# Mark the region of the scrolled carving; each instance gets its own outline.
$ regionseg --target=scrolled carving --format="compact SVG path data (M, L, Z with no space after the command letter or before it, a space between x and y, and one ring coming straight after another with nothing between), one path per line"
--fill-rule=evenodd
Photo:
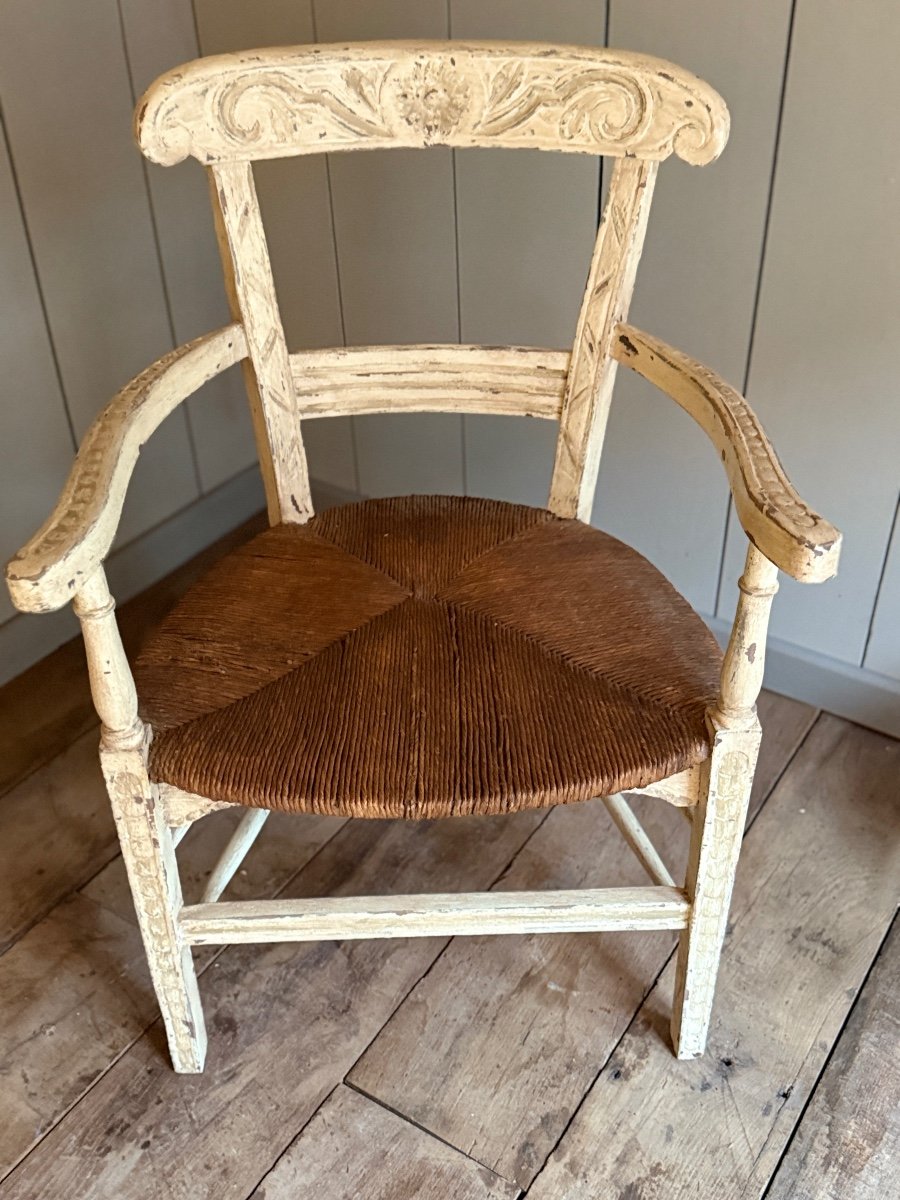
M341 149L431 145L532 147L572 152L661 159L674 152L692 163L707 163L720 152L728 133L728 113L720 97L702 81L662 60L583 47L441 42L298 47L201 59L163 77L152 86L137 109L136 130L143 152L156 161L173 164L190 154L207 163L258 159Z

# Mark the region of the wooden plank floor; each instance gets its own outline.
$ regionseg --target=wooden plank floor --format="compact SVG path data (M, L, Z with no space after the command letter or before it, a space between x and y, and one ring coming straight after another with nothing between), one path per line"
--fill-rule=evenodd
M897 1058L900 933L892 929L900 877L897 830L900 743L772 694L763 696L764 743L739 872L708 1055L682 1064L671 1056L666 1031L672 984L672 935L664 933L409 940L204 949L196 954L211 1038L207 1073L197 1078L171 1073L97 764L95 732L76 644L62 649L0 692L0 1108L0 1198L348 1199L352 1197L571 1200L769 1197L773 1200L859 1200L900 1194L900 1072ZM602 807L595 803L505 818L410 824L273 816L228 892L231 897L434 890L545 888L645 882ZM188 899L196 898L238 815L223 811L194 827L179 850ZM234 537L124 607L130 644ZM688 825L667 805L641 797L636 807L675 872L682 868Z

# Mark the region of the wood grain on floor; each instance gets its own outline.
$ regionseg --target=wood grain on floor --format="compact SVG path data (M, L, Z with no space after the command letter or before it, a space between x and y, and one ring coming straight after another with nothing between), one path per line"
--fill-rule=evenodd
M537 1200L764 1197L779 1200L864 1200L896 1194L900 1079L896 1068L898 935L887 941L900 876L896 829L900 744L770 693L760 703L765 733L707 1057L677 1063L668 1044L672 934L436 939L209 948L196 952L211 1038L208 1070L200 1077L176 1077L169 1065L96 758L96 736L78 672L64 649L0 695L1 745L14 747L0 781L0 943L0 1195L0 1200L64 1198L278 1200L282 1197L511 1200L524 1190ZM231 897L640 884L642 877L599 802L543 813L432 823L349 822L274 816L228 891ZM200 822L179 848L187 899L195 898L240 813L225 811ZM644 796L635 805L676 875L682 869L688 825L677 811ZM207 555L135 601L126 622L130 645L208 560ZM55 697L43 715L34 700L44 679Z

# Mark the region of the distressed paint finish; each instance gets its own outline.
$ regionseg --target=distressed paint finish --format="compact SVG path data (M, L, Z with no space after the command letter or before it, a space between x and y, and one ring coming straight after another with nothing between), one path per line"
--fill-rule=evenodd
M189 943L589 929L682 929L672 1030L679 1057L702 1053L759 738L755 701L761 684L767 623L778 564L802 579L825 578L836 566L839 536L795 496L745 402L705 368L621 323L629 303L659 160L673 153L698 165L716 157L728 133L727 110L711 88L663 60L582 48L460 43L378 43L337 48L309 47L206 59L166 75L146 95L137 115L138 136L147 156L172 163L192 153L210 166L216 220L235 325L167 356L119 398L97 437L110 494L102 497L96 466L77 466L60 510L24 554L34 569L10 568L11 593L22 608L56 608L74 593L86 643L93 700L103 723L101 757L175 1069L202 1070L205 1036ZM719 447L752 542L716 707L707 714L713 756L703 767L645 789L691 814L692 847L684 890L678 888L625 802L612 798L610 810L657 887L567 892L415 896L182 905L172 833L220 805L147 780L145 731L102 568L140 441L205 378L249 355L245 367L271 521L304 521L312 512L299 422L304 410L342 412L443 407L451 411L512 411L561 419L551 504L559 514L588 517L614 373L620 359L652 379L693 415ZM500 145L610 154L618 159L591 269L573 354L512 347L383 347L288 356L249 159L383 145ZM245 820L213 874L209 897L219 892L264 818Z
M628 159L616 163L598 236L578 324L560 426L548 508L560 515L590 521L601 453L618 361L610 354L615 325L627 315L649 215L657 167L655 163Z
M246 356L246 339L239 324L203 336L163 356L121 390L89 428L60 498L50 518L7 566L7 582L14 602L21 611L44 612L64 606L107 556L118 526L126 491L142 446L168 415L200 386Z
M232 315L243 322L250 360L244 373L271 524L306 522L313 513L306 460L289 359L251 167L245 163L219 165L209 170L213 207Z
M247 161L325 151L444 145L458 147L501 146L661 160L673 153L693 164L709 163L721 152L728 135L728 109L715 91L690 73L659 58L583 47L481 42L406 42L399 41L264 50L197 60L160 77L139 102L134 130L144 154L155 161L169 166L191 155L204 163Z

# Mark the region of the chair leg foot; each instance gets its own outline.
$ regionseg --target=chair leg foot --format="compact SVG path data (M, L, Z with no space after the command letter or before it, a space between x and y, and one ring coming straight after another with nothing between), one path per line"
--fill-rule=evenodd
M692 908L688 926L680 936L676 964L676 976L671 1030L674 1052L679 1059L698 1058L705 1052L718 970L758 749L760 732L758 724L746 729L722 729L715 731L712 754L705 766L706 781L694 818L685 887Z
M178 917L183 904L173 838L146 772L143 756L139 750L103 751L101 758L139 924L154 986L165 1026L174 1071L181 1073L198 1073L203 1070L206 1052L206 1032L190 945L185 944Z

